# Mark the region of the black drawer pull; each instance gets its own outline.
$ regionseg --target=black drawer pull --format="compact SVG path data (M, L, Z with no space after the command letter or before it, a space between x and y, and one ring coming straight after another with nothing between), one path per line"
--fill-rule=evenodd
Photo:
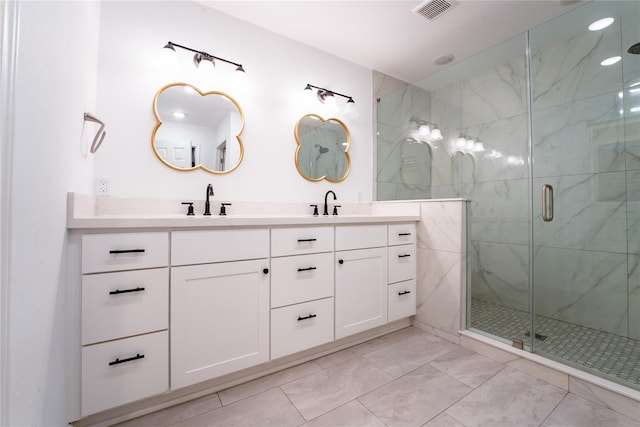
M305 242L313 242L318 240L315 238L309 238L307 239L300 239L296 240L300 243Z
M315 270L318 268L314 267L309 267L307 268L298 268L297 271L299 272Z
M343 261L345 260L342 259L338 260L339 265L340 264L343 264L345 262Z
M133 289L119 290L111 291L110 290L109 295L115 295L127 293L138 292L144 291L146 289L143 287L137 287Z
M114 361L110 362L109 361L109 366L111 366L124 363L141 359L143 359L145 356L138 353L136 356L131 357L123 359L118 359L117 357Z
M407 290L406 291L398 292L398 294L399 296L407 294L409 294L412 292Z
M317 315L313 314L311 314L305 317L301 317L299 316L297 320L299 321L304 320L305 320L317 317Z
M264 268L262 271L265 275L269 273L269 269L268 268Z
M401 254L403 255L398 255L399 259L400 258L410 257L412 255L408 254Z
M134 253L144 253L145 251L145 249L129 249L127 250L110 250L109 253L111 254L115 254Z
M412 234L408 232L403 232L405 233L398 233L398 236L409 236Z

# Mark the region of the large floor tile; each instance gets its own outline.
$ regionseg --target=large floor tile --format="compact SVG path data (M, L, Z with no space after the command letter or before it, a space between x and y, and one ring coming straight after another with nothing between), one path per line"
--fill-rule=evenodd
M322 368L326 368L337 365L344 362L358 357L375 350L387 344L386 342L380 339L373 339L363 343L332 353L314 360L314 362Z
M354 400L305 424L304 427L385 427L385 424L381 421L357 400Z
M396 378L424 365L445 354L457 348L456 345L439 338L433 335L421 332L364 355L364 357L392 377Z
M568 394L558 406L551 414L544 423L544 427L599 427L603 426L610 427L640 427L640 421L636 421L615 412L601 405L589 401L573 394Z
M328 412L390 381L391 378L364 358L357 358L281 386L282 389L290 400L300 412L306 420L310 420Z
M175 425L176 427L233 426L243 427L250 426L276 426L280 427L293 426L298 426L304 423L303 419L295 408L279 388L262 393L197 417L191 418Z
M151 414L116 425L119 427L165 427L217 409L222 407L218 394L214 394L196 399L155 412Z
M505 373L504 371L497 374L451 407L445 412L467 426L502 426L509 427L540 426L565 395L563 391L552 386L546 388Z
M310 374L317 372L321 370L320 366L313 362L309 362L283 370L231 388L219 392L220 399L223 405L227 405L250 396L257 394Z
M442 356L430 363L431 366L451 376L457 380L471 387L476 388L501 370L505 368L505 365L480 355L470 350L463 348L456 348L456 349Z
M434 417L472 390L471 388L432 367L427 365L413 371L357 399L370 410L388 426L420 426Z
M425 427L467 427L454 418L444 412L427 423L422 426Z

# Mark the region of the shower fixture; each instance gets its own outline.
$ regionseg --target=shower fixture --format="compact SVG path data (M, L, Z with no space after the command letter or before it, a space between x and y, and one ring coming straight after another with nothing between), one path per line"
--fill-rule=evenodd
M180 45L176 43L170 41L163 47L169 51L175 52L175 48L177 47L194 53L193 61L195 66L199 68L203 65L210 64L213 68L215 65L215 60L221 61L232 65L236 66L236 71L246 73L242 65L238 63L215 56L203 51L199 51L186 46Z

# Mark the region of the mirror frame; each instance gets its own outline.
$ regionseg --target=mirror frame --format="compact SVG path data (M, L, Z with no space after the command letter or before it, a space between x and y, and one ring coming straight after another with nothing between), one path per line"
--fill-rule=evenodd
M153 102L153 110L156 121L152 134L151 139L152 148L157 158L165 165L175 170L182 171L192 171L198 169L202 169L210 173L219 175L229 173L237 169L244 157L244 145L241 136L245 126L245 118L243 110L235 99L226 93L218 91L213 91L203 92L193 85L183 82L178 82L165 85L156 92ZM233 103L239 112L241 120L240 128L236 135L236 139L239 145L239 154L237 162L230 168L224 171L219 171L213 170L201 164L187 168L178 167L168 162L161 156L156 147L155 141L157 132L163 123L159 115L157 107L157 100L164 90L176 86L190 87L202 96L215 95L223 96Z
M334 183L337 183L345 180L350 173L351 163L350 155L348 151L351 143L350 132L345 123L339 119L335 118L331 118L325 119L319 115L310 113L303 116L297 121L294 129L294 133L297 145L294 158L296 167L299 173L306 179L313 182L318 182L324 180ZM302 146L298 130L301 123L306 117L314 117L324 123L331 121L335 121L344 129L346 137L346 148L344 149L344 153L347 163L345 172L342 177L335 179L329 177L325 175L318 178L312 178L306 175L301 168L298 161L299 152Z

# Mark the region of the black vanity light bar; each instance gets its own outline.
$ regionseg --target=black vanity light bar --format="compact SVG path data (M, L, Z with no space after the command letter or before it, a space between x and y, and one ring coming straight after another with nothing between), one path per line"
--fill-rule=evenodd
M194 61L197 65L202 60L208 60L213 62L214 59L236 66L236 71L245 72L243 65L220 57L215 56L203 51L199 51L170 41L164 46L165 49L169 49L175 52L175 47L176 47L195 53L194 57Z
M354 99L350 96L339 93L328 89L309 84L307 84L304 90L308 90L317 89L317 93L318 97L322 99L323 101L326 96L330 96L337 95L343 97L347 99L347 103L355 103Z

